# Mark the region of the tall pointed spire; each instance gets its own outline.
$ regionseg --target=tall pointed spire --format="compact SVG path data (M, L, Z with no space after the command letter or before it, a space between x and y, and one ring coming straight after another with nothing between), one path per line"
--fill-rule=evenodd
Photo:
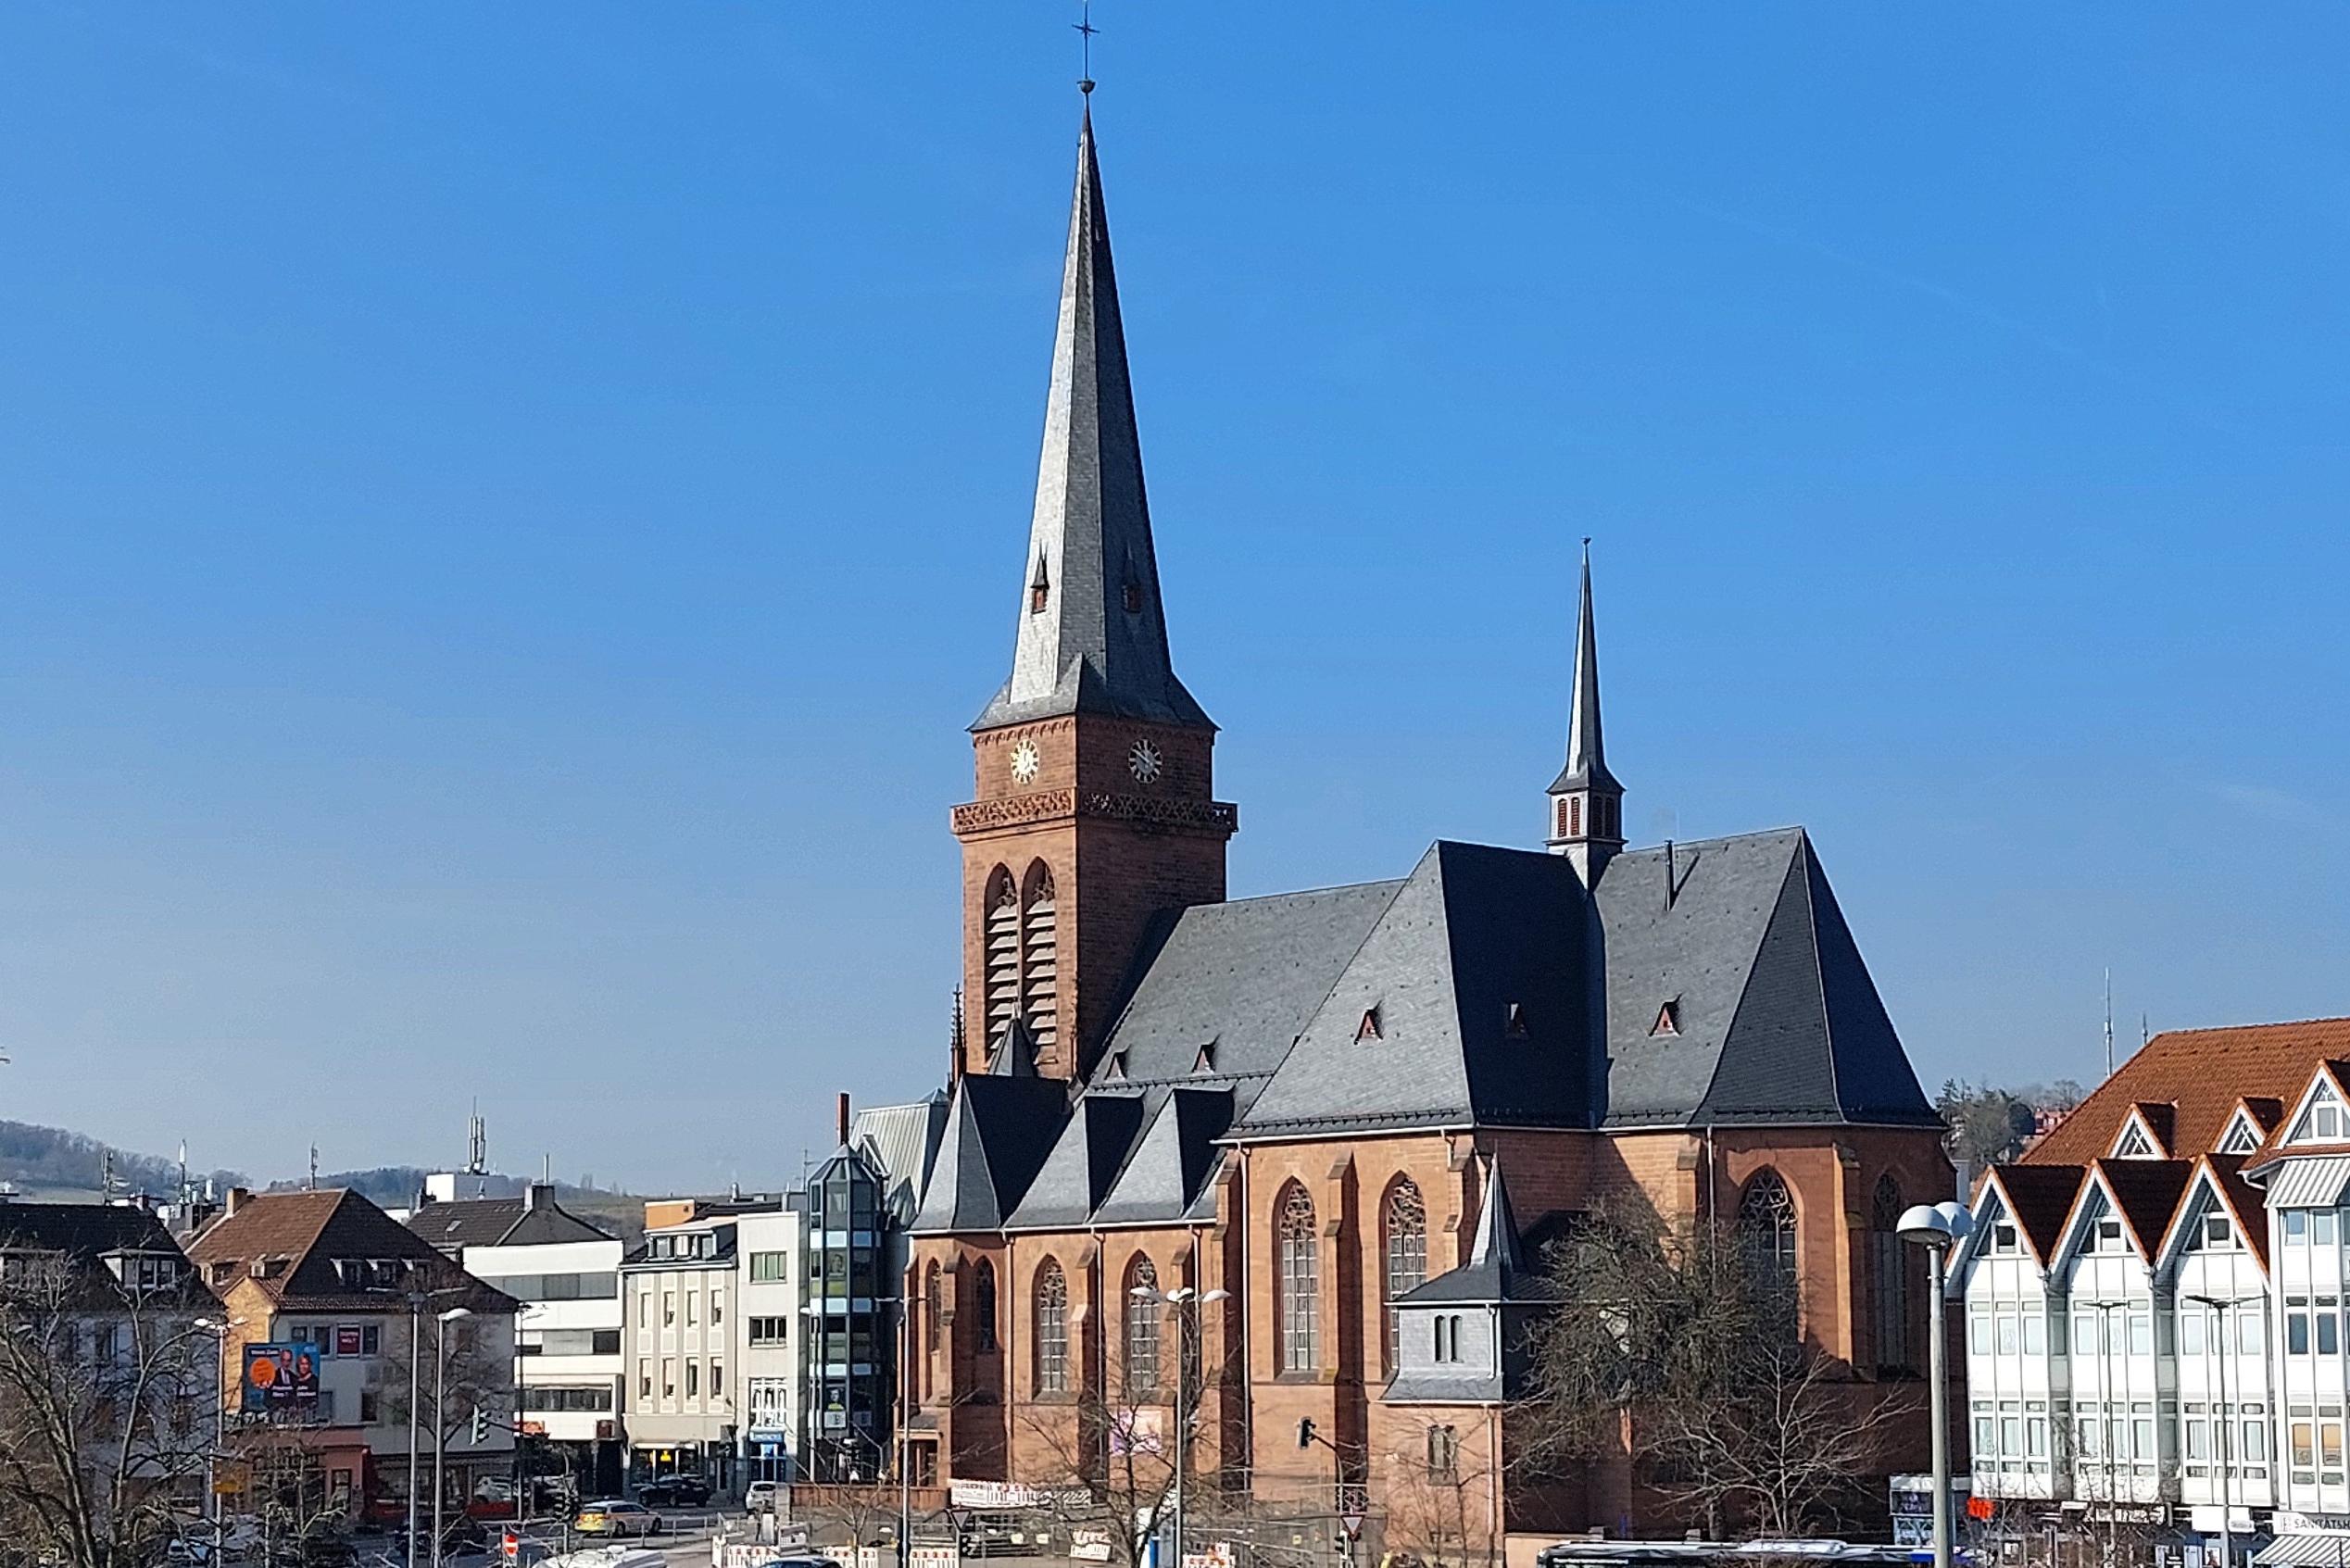
M1486 1162L1486 1191L1468 1260L1469 1267L1492 1266L1502 1271L1505 1286L1510 1275L1523 1271L1525 1266L1516 1225L1497 1158L1489 1156Z
M1577 633L1565 765L1548 790L1551 799L1548 848L1574 859L1587 884L1595 879L1610 855L1623 845L1621 823L1622 786L1608 769L1604 757L1589 538L1583 540Z
M972 727L976 730L1086 710L1166 723L1211 727L1211 721L1174 673L1170 659L1090 108L1083 120L1031 535L1023 572L1012 674Z

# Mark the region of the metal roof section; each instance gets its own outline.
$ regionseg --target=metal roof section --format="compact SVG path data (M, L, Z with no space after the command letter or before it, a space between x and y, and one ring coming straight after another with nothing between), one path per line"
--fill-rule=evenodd
M2268 1210L2339 1208L2350 1194L2350 1154L2330 1154L2319 1156L2287 1158L2270 1167L2264 1201Z

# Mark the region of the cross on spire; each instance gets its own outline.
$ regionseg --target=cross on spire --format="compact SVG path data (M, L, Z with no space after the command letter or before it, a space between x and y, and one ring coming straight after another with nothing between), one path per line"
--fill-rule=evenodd
M1096 86L1090 69L1090 44L1092 37L1101 31L1090 24L1090 0L1081 0L1081 21L1072 26L1081 34L1081 73L1078 82L1081 94L1089 95Z

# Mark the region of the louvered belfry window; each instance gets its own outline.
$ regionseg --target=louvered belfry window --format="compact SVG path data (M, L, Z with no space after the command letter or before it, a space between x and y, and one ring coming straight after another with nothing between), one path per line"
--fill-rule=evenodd
M1039 1060L1051 1060L1055 1054L1058 1012L1057 932L1054 881L1049 868L1039 860L1027 872L1021 928L1020 961L1024 1018Z
M1318 1370L1320 1363L1318 1294L1318 1240L1313 1202L1302 1186L1293 1182L1283 1195L1278 1210L1276 1236L1280 1370L1285 1373L1304 1374Z
M985 933L985 1022L986 1046L991 1052L1000 1047L1019 1012L1020 944L1020 914L1017 897L1009 871L999 866L990 878L986 900Z

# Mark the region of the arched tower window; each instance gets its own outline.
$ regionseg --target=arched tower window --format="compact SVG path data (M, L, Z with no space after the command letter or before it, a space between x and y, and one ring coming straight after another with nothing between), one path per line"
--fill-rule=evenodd
M1034 1337L1036 1391L1040 1395L1059 1395L1067 1392L1067 1320L1068 1294L1065 1274L1056 1261L1047 1260L1037 1274L1034 1295L1035 1329Z
M1737 1238L1757 1297L1787 1315L1786 1330L1792 1336L1799 1286L1797 1254L1797 1216L1791 1194L1778 1172L1766 1168L1749 1180L1741 1198L1737 1220Z
M1128 1400L1137 1400L1151 1394L1158 1386L1163 1300L1158 1294L1158 1278L1153 1261L1139 1253L1131 1261L1125 1275L1125 1383Z
M1302 1185L1291 1181L1276 1206L1276 1272L1279 1370L1286 1373L1311 1373L1320 1369L1318 1238L1313 1204Z
M975 1351L985 1353L994 1352L998 1347L997 1320L997 1283L992 1262L983 1258L975 1265L973 1290L973 1343Z
M1000 1047L1019 1013L1020 947L1020 914L1017 896L1009 869L999 865L990 873L985 897L984 1011L985 1045L989 1053Z
M1037 860L1027 872L1022 902L1020 964L1024 1018L1038 1060L1049 1060L1055 1057L1058 1014L1057 933L1054 880L1049 867Z
M1427 1251L1425 1203L1419 1188L1406 1176L1398 1176L1389 1185L1382 1210L1383 1242L1383 1298L1386 1307L1386 1364L1389 1373L1396 1367L1399 1326L1394 1301L1426 1282Z
M1905 1210L1900 1186L1890 1173L1878 1182L1873 1199L1869 1240L1874 1340L1880 1376L1904 1374L1914 1370L1914 1354L1911 1342L1912 1311L1908 1248L1898 1234L1900 1217Z

